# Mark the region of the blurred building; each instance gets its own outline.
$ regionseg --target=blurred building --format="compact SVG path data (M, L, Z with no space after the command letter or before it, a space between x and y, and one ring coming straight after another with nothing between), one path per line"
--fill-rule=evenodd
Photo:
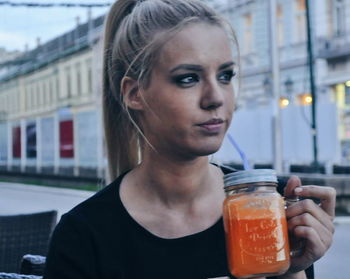
M101 41L103 16L82 24L78 23L76 28L46 43L40 44L34 50L28 51L15 59L0 64L0 169L8 171L102 177L105 164L103 153L100 89L101 63ZM252 164L273 164L273 140L271 78L268 0L208 0L207 2L225 15L233 25L240 45L241 86L239 90L238 107L229 131L244 150ZM317 93L318 97L317 112L319 161L327 167L337 164L350 164L350 2L346 0L311 0L312 20L314 36ZM279 0L276 11L280 67L281 120L282 138L283 160L287 172L290 165L310 164L312 157L310 94L309 74L307 62L305 0ZM214 157L220 161L241 163L241 158L226 139L222 148Z
M15 59L16 58L21 55L21 52L19 51L7 51L5 48L1 47L0 48L0 67L4 67L5 66L4 63Z
M317 99L317 118L319 159L320 163L325 165L342 164L350 164L350 2L346 0L310 0L316 75ZM269 0L235 0L225 1L208 1L228 17L234 28L240 45L242 77L238 101L239 105L230 130L254 163L261 163L272 162L273 128L271 124L272 99L271 92L271 77L269 17ZM312 154L311 105L312 99L310 93L309 73L307 59L307 52L306 5L305 0L277 0L276 15L277 20L275 25L279 52L281 121L283 154L284 163L287 167L292 164L309 164L313 161ZM240 158L227 143L218 156L225 161L233 160L239 162Z
M0 168L4 170L34 173L42 173L83 176L102 176L103 163L101 122L100 115L100 101L96 79L99 69L99 57L96 53L100 53L99 42L104 18L100 17L83 24L77 23L77 27L70 31L40 46L40 40L36 48L25 53L6 65L6 70L0 72Z

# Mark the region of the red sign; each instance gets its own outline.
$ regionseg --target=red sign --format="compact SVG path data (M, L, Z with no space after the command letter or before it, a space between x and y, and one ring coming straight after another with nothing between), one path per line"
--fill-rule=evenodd
M13 127L12 132L13 137L12 140L13 158L20 158L21 156L21 127L19 126L15 127Z
M60 157L63 158L73 158L74 156L74 140L73 125L73 121L71 120L67 120L65 121L61 121L59 126L60 132Z

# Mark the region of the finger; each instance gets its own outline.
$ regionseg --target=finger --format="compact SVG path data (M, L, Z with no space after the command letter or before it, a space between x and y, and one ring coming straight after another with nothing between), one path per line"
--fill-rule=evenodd
M289 179L284 190L284 196L290 198L294 198L295 196L294 189L302 185L301 182L300 178L298 176L292 175Z
M305 239L305 246L302 255L295 257L291 258L291 266L290 270L294 271L294 272L306 269L308 267L312 264L317 260L323 256L327 249L324 246L322 242L317 234L314 229L306 226L299 226L294 229L294 235L300 238Z
M334 225L332 219L333 218L321 208L313 201L309 199L305 199L295 203L290 206L286 209L286 217L289 219L306 213L310 214L329 230L332 233L334 233Z
M296 227L301 226L305 226L313 228L319 236L320 239L326 248L328 249L331 245L333 237L333 233L326 227L316 219L310 214L308 213L304 213L304 214L296 216L288 220L288 230L293 232Z
M310 260L314 262L315 261L322 257L327 250L316 231L312 228L307 226L297 226L294 230L294 234L298 237L306 239L306 246L303 254L302 257L306 257Z
M310 185L308 186L302 186L295 188L294 189L294 193L299 196L304 197L316 198L320 199L321 208L328 214L332 217L336 216L335 215L336 193L335 189L333 187L319 186Z

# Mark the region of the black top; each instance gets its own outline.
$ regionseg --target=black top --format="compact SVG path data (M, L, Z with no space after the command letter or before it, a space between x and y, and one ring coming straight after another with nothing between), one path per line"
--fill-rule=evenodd
M165 278L169 279L202 278L211 278L229 276L225 247L223 223L222 217L212 226L204 231L187 236L174 239L166 239L156 236L145 229L132 218L122 204L119 193L120 184L125 174L124 174L108 186L74 208L69 212L63 215L53 234L47 259L44 279L100 279Z

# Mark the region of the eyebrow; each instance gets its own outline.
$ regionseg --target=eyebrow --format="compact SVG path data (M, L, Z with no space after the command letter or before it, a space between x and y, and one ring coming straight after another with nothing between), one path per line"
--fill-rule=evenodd
M172 73L178 70L186 70L200 72L204 71L204 69L202 66L194 64L181 64L170 70L170 73ZM235 62L231 61L229 61L219 66L219 70L221 70L227 68L236 64Z
M222 70L231 66L237 65L236 64L236 63L232 61L228 62L227 62L221 65L220 64L219 70Z

